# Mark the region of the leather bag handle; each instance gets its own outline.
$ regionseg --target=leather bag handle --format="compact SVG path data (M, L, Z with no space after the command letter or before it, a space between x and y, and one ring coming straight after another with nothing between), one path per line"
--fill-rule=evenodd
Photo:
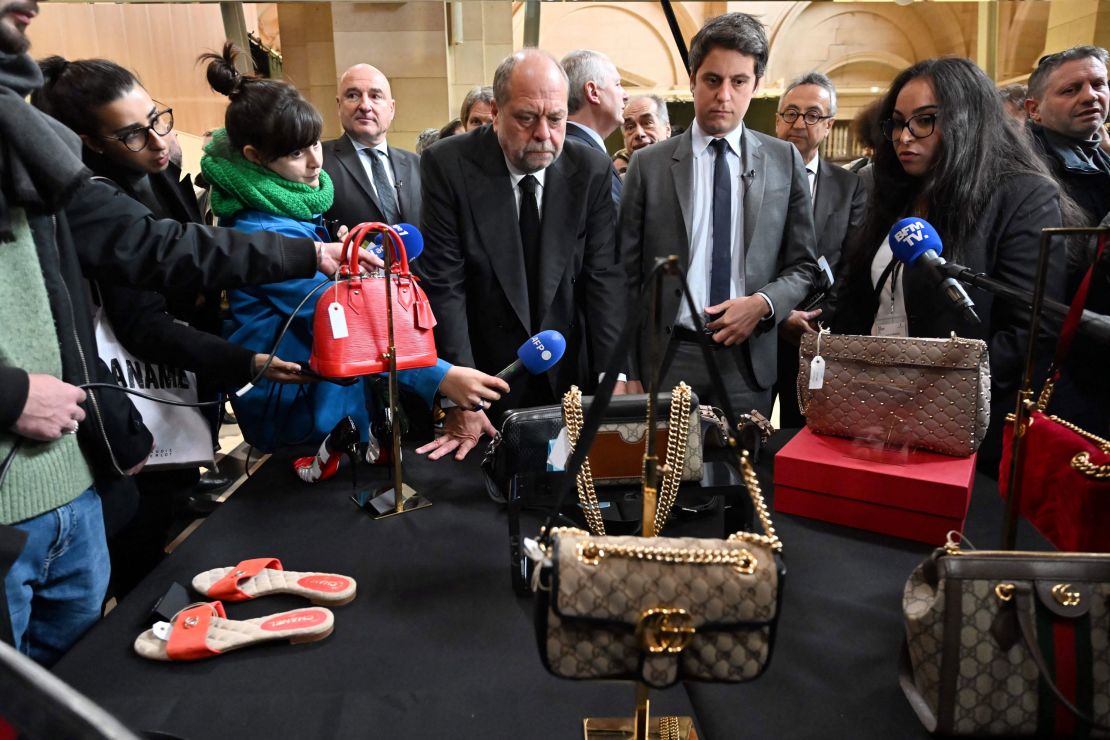
M389 225L378 222L364 222L349 231L343 242L343 249L340 261L347 270L350 275L357 276L360 272L358 253L360 246L364 241L368 241L370 235L378 233L383 234L383 242L390 251L391 271L407 278L410 274L407 253L402 240L395 230Z
M1038 399L1037 406L1039 410L1044 411L1050 401L1055 384L1060 378L1062 368L1070 352L1071 346L1077 333L1081 317L1086 305L1090 286L1093 281L1093 274L1103 255L1107 244L1108 236L1105 232L1098 236L1098 246L1095 257L1086 272L1074 296L1060 333L1048 379Z

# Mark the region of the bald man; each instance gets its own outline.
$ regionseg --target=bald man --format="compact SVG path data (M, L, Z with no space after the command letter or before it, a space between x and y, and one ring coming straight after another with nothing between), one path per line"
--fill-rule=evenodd
M497 373L516 359L516 349L532 335L548 328L565 334L567 345L563 360L544 376L521 378L493 409L491 420L498 421L498 410L555 403L573 383L588 391L596 382L617 342L625 318L625 278L615 254L614 208L610 192L611 161L605 154L587 146L564 146L567 116L567 78L561 66L548 53L529 48L505 59L494 73L494 123L436 143L421 157L425 248L421 261L425 288L437 318L436 339L440 357ZM482 428L469 410L449 409L445 436L425 449L436 456L476 443Z
M332 234L341 226L352 227L364 221L378 221L391 224L408 223L420 226L421 195L420 190L419 157L411 152L387 145L387 134L395 114L395 104L387 78L374 66L359 64L347 69L339 79L337 99L338 116L345 135L323 144L324 159L323 166L333 181L335 192L334 204L325 216Z

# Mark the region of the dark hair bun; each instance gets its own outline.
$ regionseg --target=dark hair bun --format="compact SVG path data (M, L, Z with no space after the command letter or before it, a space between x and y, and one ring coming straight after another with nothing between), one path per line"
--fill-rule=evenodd
M206 76L209 83L213 90L230 98L235 98L240 91L244 82L254 78L243 74L235 67L235 62L239 55L239 49L229 40L224 46L221 54L207 53L200 56L198 62L208 61Z
M39 60L38 65L41 70L46 84L49 85L56 81L64 72L71 62L61 56L55 55Z

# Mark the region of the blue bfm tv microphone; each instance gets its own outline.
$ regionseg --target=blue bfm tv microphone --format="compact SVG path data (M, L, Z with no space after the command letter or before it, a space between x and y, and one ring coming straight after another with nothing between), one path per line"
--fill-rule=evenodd
M535 375L544 373L560 361L565 351L566 345L564 336L560 332L553 330L545 330L531 337L522 344L517 351L518 359L497 374L497 377L510 383L524 372Z
M391 225L400 237L409 261L415 260L422 252L424 244L423 236L415 226L405 223ZM378 233L374 238L372 244L369 248L372 252L384 261L385 257L383 245L384 234Z
M981 323L974 309L974 304L961 284L952 277L945 276L939 268L947 263L940 255L943 249L941 239L933 226L921 218L909 217L897 221L889 232L888 241L894 257L907 266L916 269L920 266L930 273L931 279L940 289L952 306L960 310L965 320L972 323Z

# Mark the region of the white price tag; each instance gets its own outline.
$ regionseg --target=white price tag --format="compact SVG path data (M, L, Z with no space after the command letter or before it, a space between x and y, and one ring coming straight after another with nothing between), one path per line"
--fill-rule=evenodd
M570 455L570 447L566 427L563 427L557 437L549 442L549 451L547 459L547 467L548 471L558 472L565 470L565 464Z
M329 317L333 338L339 339L348 337L348 329L343 308L339 303L334 302L329 305L328 309Z
M152 631L154 636L163 641L168 641L169 636L172 626L170 623L164 621L160 621L153 624Z
M820 355L816 355L811 362L808 387L811 390L819 389L823 388L825 369L825 361Z

